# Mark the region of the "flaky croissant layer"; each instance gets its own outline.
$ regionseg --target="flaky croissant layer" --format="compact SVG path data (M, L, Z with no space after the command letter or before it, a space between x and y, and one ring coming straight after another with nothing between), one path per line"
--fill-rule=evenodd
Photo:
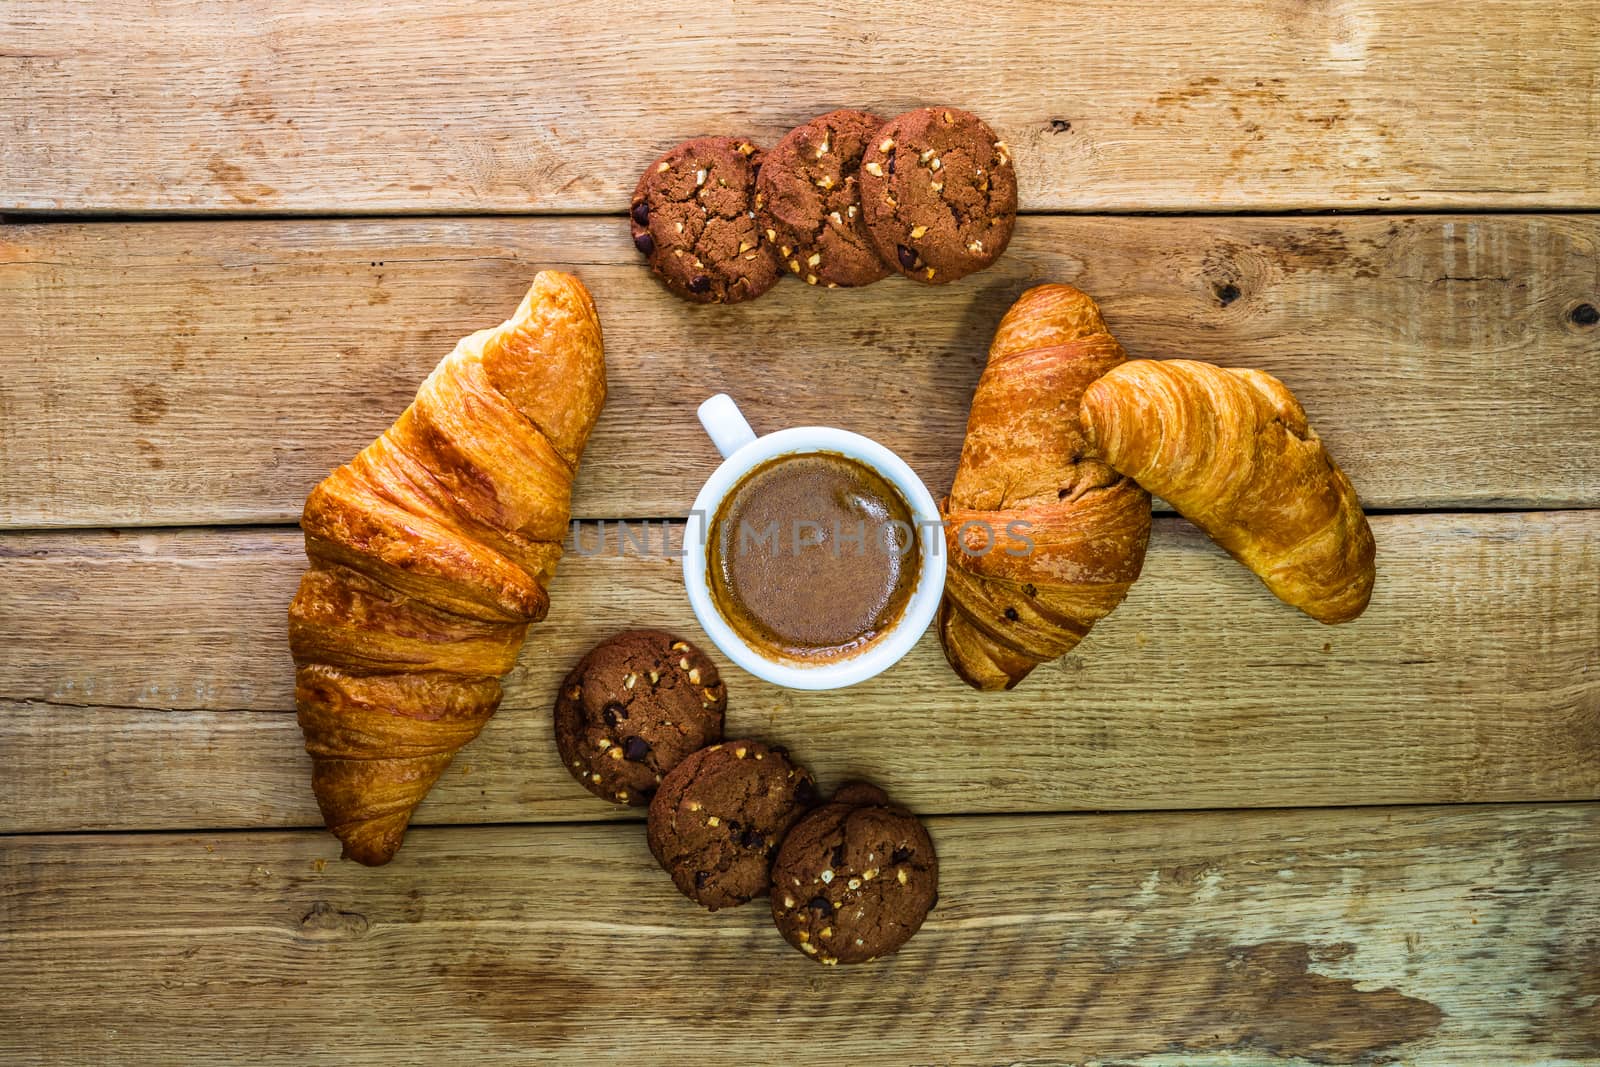
M1353 486L1309 425L1303 408L1281 381L1257 370L1223 368L1192 360L1136 361L1117 366L1085 390L1079 414L1089 446L1112 466L1167 502L1257 575L1281 599L1326 624L1355 619L1369 602L1375 576L1375 542Z
M312 490L301 518L310 566L289 609L290 646L298 668L296 694L300 723L314 764L313 785L325 822L352 858L369 865L385 864L398 849L413 811L461 748L478 734L501 700L498 678L513 667L529 624L545 618L548 587L569 521L572 478L607 393L602 338L593 301L575 276L541 271L511 320L463 338L422 384L414 402L383 435Z
M1089 384L1127 358L1090 297L1068 285L1042 285L1024 293L1001 320L973 399L960 464L950 495L941 503L949 554L945 594L936 623L945 655L959 676L978 690L1011 689L1039 665L1072 650L1098 620L1117 607L1140 572L1150 529L1150 497L1136 483L1089 455L1077 419L1078 401Z

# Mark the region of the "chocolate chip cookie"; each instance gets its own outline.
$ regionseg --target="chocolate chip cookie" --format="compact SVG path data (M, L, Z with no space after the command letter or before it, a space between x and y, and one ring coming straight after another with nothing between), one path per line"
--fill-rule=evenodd
M824 114L789 132L767 156L758 178L756 200L757 220L767 240L776 245L783 265L808 283L832 288L867 285L888 275L889 269L879 256L862 217L858 171L865 151L884 120L867 112L843 109Z
M629 805L646 805L667 773L690 754L721 739L727 695L715 666L693 645L661 630L632 630L611 637L588 652L561 684L553 710L556 742L565 766L588 790L605 799Z
M979 117L958 109L933 107L901 114L876 132L863 160L861 174L862 211L881 258L907 276L932 285L950 282L989 265L1003 252L1011 236L1017 209L1017 185L1009 149Z
M917 931L937 901L938 862L931 840L917 818L892 804L875 787L857 784L839 789L833 801L798 820L785 839L772 870L771 904L775 925L790 944L823 964L865 962L895 951Z
M758 297L778 281L780 270L775 249L756 224L753 207L756 179L764 158L760 149L749 139L711 137L688 140L674 147L648 167L636 187L630 210L634 243L667 288L687 300L699 303L733 303Z
M790 826L819 799L810 773L790 760L784 750L746 739L717 744L690 755L666 776L649 808L648 846L682 893L711 910L743 903L768 891L771 861Z

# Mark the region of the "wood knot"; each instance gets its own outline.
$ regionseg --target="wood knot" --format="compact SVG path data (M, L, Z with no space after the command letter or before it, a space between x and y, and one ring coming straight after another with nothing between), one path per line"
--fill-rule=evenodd
M1227 307L1239 299L1242 294L1237 285L1232 282L1225 282L1214 287L1214 293L1221 307Z
M1593 326L1600 322L1600 310L1590 303L1581 303L1571 309L1568 313L1568 320L1576 325L1583 327Z
M370 926L368 919L363 914L340 910L327 901L315 901L311 908L300 920L299 933L303 939L319 941L352 940L365 936Z
M1051 132L1057 134L1070 132L1072 128L1071 120L1052 118L1049 123Z

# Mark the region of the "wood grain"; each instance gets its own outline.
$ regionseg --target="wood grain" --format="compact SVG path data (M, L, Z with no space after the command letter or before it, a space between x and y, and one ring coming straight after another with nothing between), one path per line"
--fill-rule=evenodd
M1379 579L1370 611L1351 626L1324 628L1273 599L1258 582L1178 519L1158 521L1144 575L1126 602L1074 652L1009 694L976 694L957 682L930 635L894 670L849 690L818 694L779 690L729 666L729 731L784 742L830 786L851 775L876 778L925 813L1240 807L1600 798L1600 546L1600 512L1377 517ZM0 541L0 614L11 632L0 648L0 744L10 767L0 781L0 830L317 826L293 703L283 615L304 563L295 531L10 534ZM679 560L661 555L659 526L648 555L616 555L618 535L608 533L608 555L569 556L556 579L551 618L533 633L498 714L418 809L418 823L474 823L638 817L598 802L572 782L555 757L548 710L560 678L592 643L628 626L661 625L704 643L683 595Z
M1294 388L1369 506L1388 508L1600 506L1600 330L1575 310L1600 304L1600 220L1579 217L1403 218L1028 218L997 268L936 290L893 279L857 293L822 293L791 282L754 304L717 309L687 307L651 282L621 225L610 220L448 220L0 227L0 348L11 355L0 381L0 524L13 527L294 521L309 487L384 429L459 335L505 317L539 266L575 268L595 291L606 333L613 391L579 478L576 513L586 517L682 516L717 459L693 412L711 391L730 390L762 431L816 421L868 433L898 451L940 492L953 475L970 398L994 324L1026 285L1070 280L1096 295L1129 351L1144 357L1186 356L1265 368Z
M636 5L442 0L410 5L12 0L0 5L0 213L0 260L0 810L0 1063L267 1062L1115 1063L1134 1067L1600 1063L1600 436L1600 216L1573 214L1262 217L1267 212L1589 211L1600 207L1600 8L1519 0L1224 0L1006 4L950 15L907 0ZM304 562L293 528L162 528L294 521L308 488L389 424L458 335L504 317L537 268L575 268L596 293L608 339L613 394L581 476L575 511L587 520L681 516L716 460L692 413L710 391L733 392L760 430L817 421L869 433L905 456L936 491L948 485L989 331L1026 285L1067 280L1094 293L1132 354L1258 366L1287 380L1372 508L1437 513L1376 516L1380 577L1369 614L1329 630L1284 607L1181 520L1158 520L1144 580L1078 650L1010 695L975 695L955 681L930 637L890 674L840 694L782 692L730 668L730 729L787 743L827 785L870 776L929 819L945 869L942 907L901 955L863 969L819 969L780 943L761 904L708 917L678 897L650 859L634 811L596 802L557 766L547 710L558 679L589 644L628 625L662 625L704 642L684 600L671 521L649 527L649 546L570 556L496 718L440 781L392 867L343 864L316 811L293 706L283 613ZM829 295L790 283L748 308L690 309L651 283L619 220L641 167L683 136L734 131L771 144L792 124L837 105L894 111L936 100L979 111L1014 148L1026 215L998 267L938 291L895 282ZM189 221L49 223L134 213Z
M821 968L781 943L763 902L708 915L678 896L632 825L417 830L392 866L374 871L339 861L333 840L310 832L0 839L0 903L8 933L0 990L10 1008L0 1052L8 1064L162 1061L204 1049L207 1060L288 1063L468 1062L913 1063L1313 1064L1400 1061L1416 1065L1593 1063L1600 1053L1596 1016L1600 805L930 819L942 866L941 904L900 954L860 967Z
M1466 18L1448 0L1344 0L1340 2L1098 0L1071 8L1034 0L968 13L959 36L914 0L630 5L594 0L543 7L531 24L527 4L496 0L428 0L400 16L381 5L288 4L235 0L201 5L105 0L84 4L13 0L0 13L0 210L214 212L621 211L645 163L685 136L735 132L772 145L790 126L838 105L870 107L886 115L931 102L975 109L1015 148L1025 208L1100 211L1446 207L1594 207L1600 204L1600 110L1594 106L1600 23L1592 6L1524 0L1479 0Z

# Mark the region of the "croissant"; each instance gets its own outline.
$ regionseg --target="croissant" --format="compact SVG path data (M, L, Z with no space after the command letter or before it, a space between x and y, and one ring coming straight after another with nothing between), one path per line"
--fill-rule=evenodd
M936 624L950 666L970 685L981 690L1010 689L1040 664L1067 653L1122 600L1141 569L1150 530L1150 496L1133 481L1088 455L1076 414L1085 387L1127 358L1090 297L1066 285L1046 285L1027 290L1001 319L973 399L960 464L950 494L941 504L949 557L946 585Z
M297 714L313 764L313 787L326 825L343 842L345 855L369 866L387 863L399 847L413 811L461 748L475 737L500 704L500 677L512 669L529 625L546 617L548 584L562 551L574 473L607 391L601 333L592 299L576 277L541 271L510 321L463 338L422 384L412 405L373 443L311 491L302 518L309 568L289 609L289 642L297 669Z
M1375 542L1353 487L1309 425L1303 408L1282 382L1260 371L1222 368L1195 360L1133 361L1115 368L1086 391L1079 410L1088 442L1108 463L1166 501L1258 576L1277 597L1323 623L1343 623L1360 615L1369 601L1374 581Z

